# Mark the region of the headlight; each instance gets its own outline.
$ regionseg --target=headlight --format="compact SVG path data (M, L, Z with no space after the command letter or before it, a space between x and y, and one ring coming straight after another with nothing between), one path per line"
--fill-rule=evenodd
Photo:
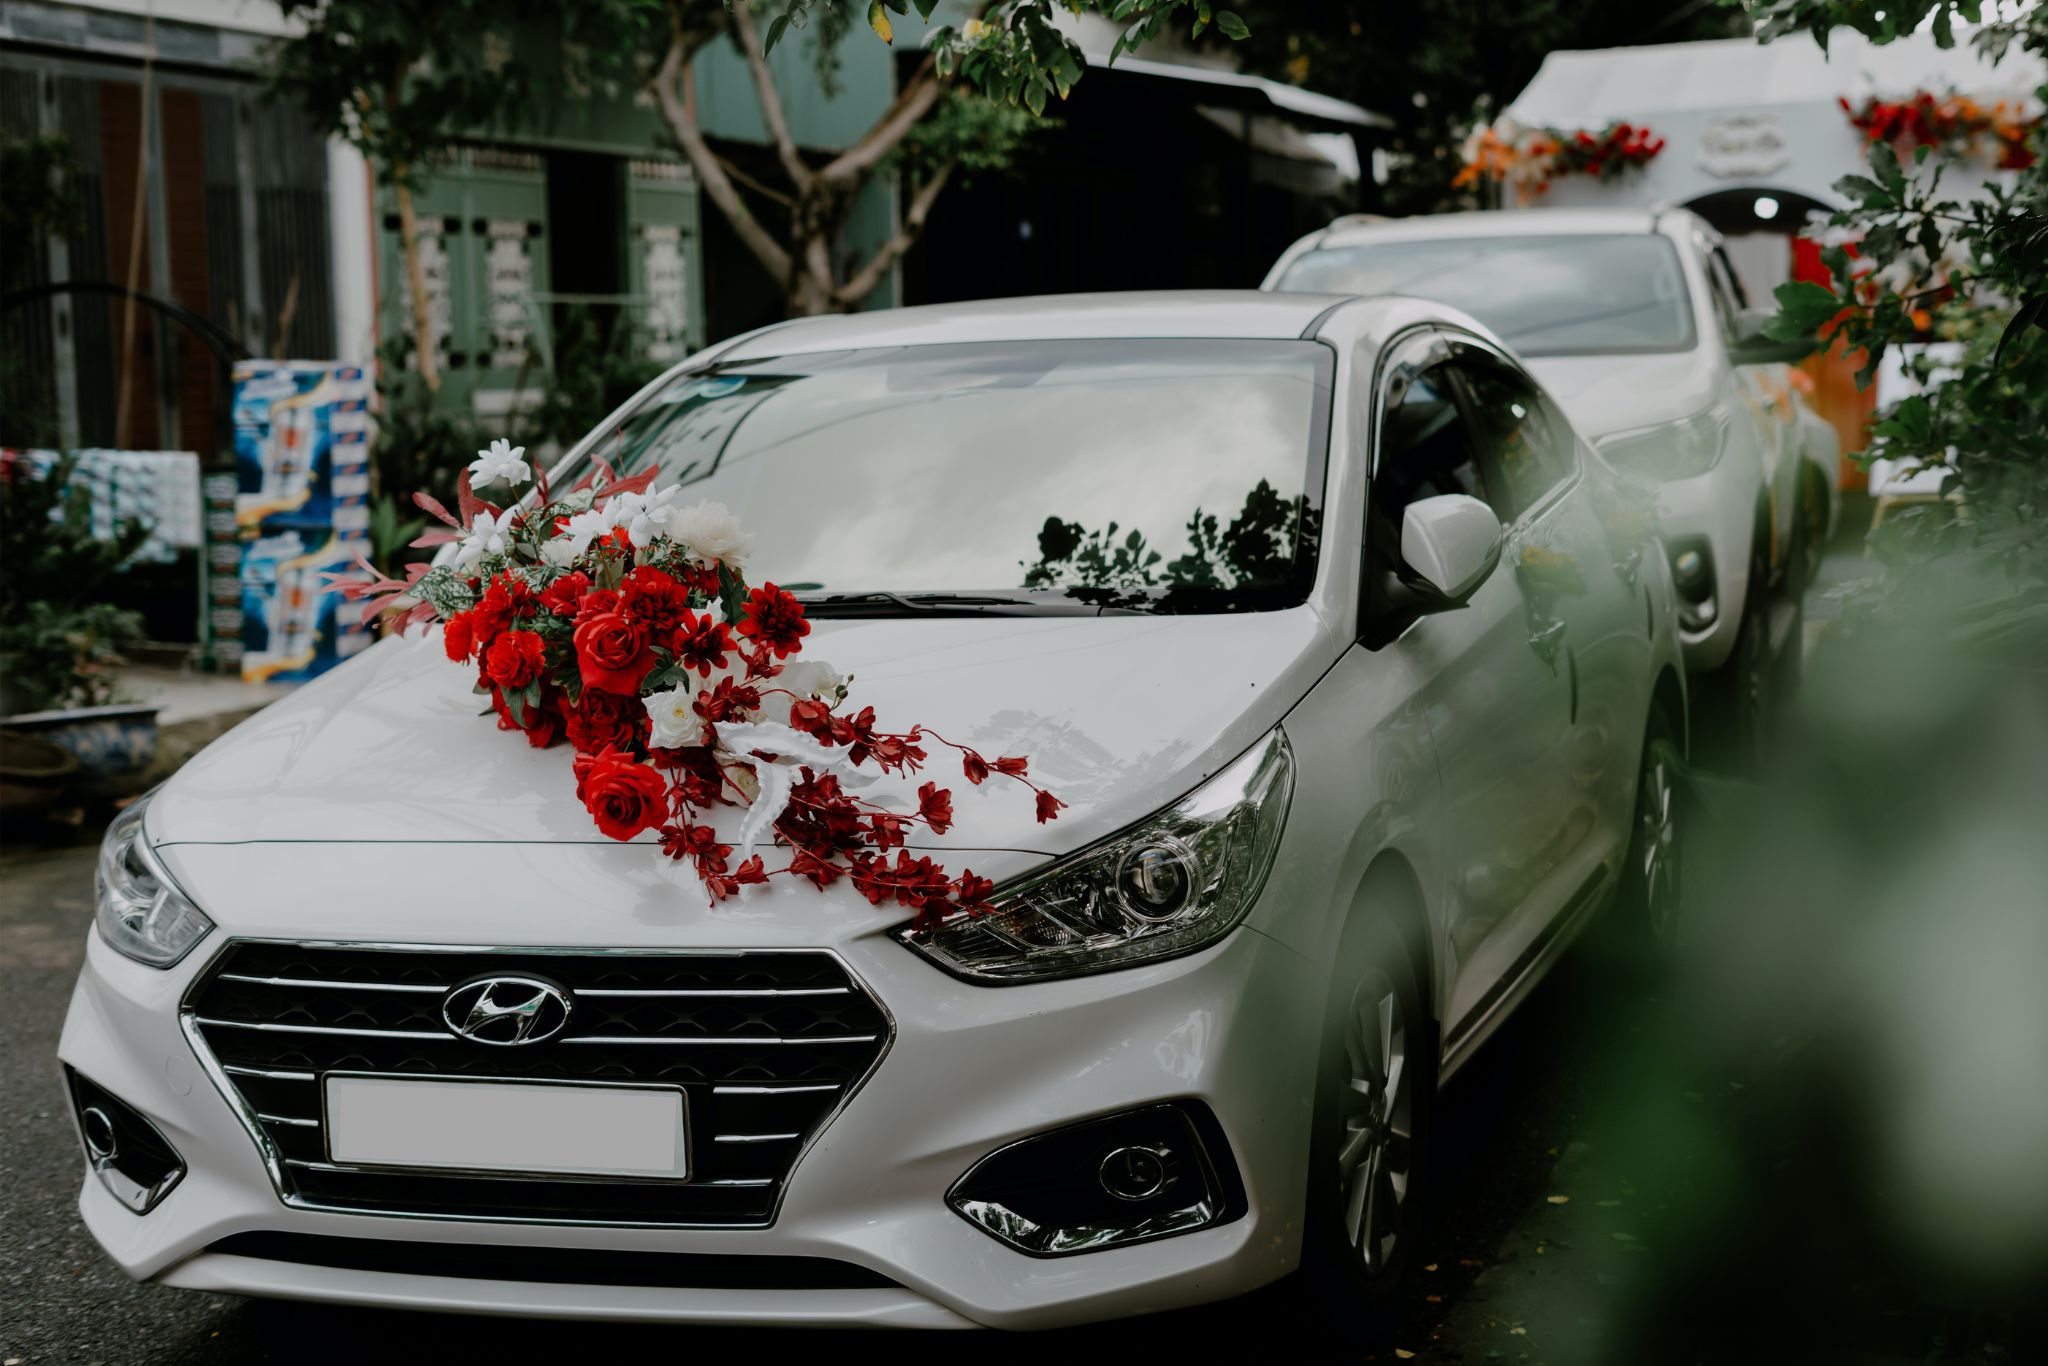
M989 911L975 916L959 912L898 928L897 938L955 975L994 985L1102 972L1187 953L1211 943L1237 925L1256 898L1273 863L1291 792L1293 757L1283 733L1276 729L1251 750L1179 802L1127 830L997 889Z
M1678 421L1616 433L1602 440L1598 446L1605 461L1619 473L1640 473L1667 480L1690 478L1709 471L1722 457L1731 424L1729 412L1718 403Z
M96 920L100 934L113 949L132 959L157 968L167 968L178 962L214 925L182 894L147 846L142 829L147 797L132 804L111 823L104 837L98 858Z

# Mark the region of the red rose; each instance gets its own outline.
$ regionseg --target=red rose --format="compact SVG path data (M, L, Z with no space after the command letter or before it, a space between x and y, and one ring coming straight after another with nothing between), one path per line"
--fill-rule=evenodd
M497 713L499 730L522 730L530 746L544 749L561 737L563 726L560 710L564 700L559 690L548 689L539 704L524 708L525 725L514 719L510 706L500 691L494 688L491 693L492 703Z
M525 630L510 630L497 637L488 648L484 660L484 673L491 683L502 689L519 690L539 678L543 666L544 642L538 634Z
M566 712L566 729L569 740L579 754L597 754L609 749L633 752L641 747L646 727L646 712L636 698L598 690L590 690L583 693L577 705Z
M658 771L623 754L608 752L602 754L579 756L574 763L578 794L602 833L616 840L630 840L643 831L661 826L667 816L667 784Z
M684 621L688 606L688 590L667 573L657 568L643 566L630 571L622 581L621 608L626 614L646 625L656 637L664 636Z
M803 637L811 631L801 603L771 582L751 591L739 630L744 635L756 638L780 659L800 650Z
M541 595L541 603L553 614L573 619L577 615L581 599L591 590L591 581L586 574L575 572L558 577Z
M474 651L472 614L464 612L449 618L444 624L444 646L449 660L459 662L466 661Z
M593 614L586 612L579 619L573 638L584 688L637 696L641 682L654 663L646 627L617 611Z
M511 625L515 618L531 614L535 600L530 588L520 579L502 572L494 577L471 614L473 644L480 651Z
M578 620L594 615L616 611L620 602L620 594L614 590L594 589L583 595L578 604L577 615Z

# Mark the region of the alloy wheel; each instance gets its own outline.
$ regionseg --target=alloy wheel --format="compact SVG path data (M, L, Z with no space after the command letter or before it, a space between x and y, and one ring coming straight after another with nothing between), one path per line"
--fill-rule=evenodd
M1338 1149L1339 1191L1347 1237L1369 1275L1378 1275L1390 1265L1397 1248L1415 1154L1413 1139L1414 1103L1409 1026L1401 998L1385 973L1373 968L1364 975L1354 989L1346 1017L1344 1043L1345 1079L1340 1112L1343 1128Z
M1678 784L1667 742L1660 739L1650 743L1639 785L1636 842L1637 871L1650 933L1655 943L1669 946L1675 933L1680 895L1680 837Z

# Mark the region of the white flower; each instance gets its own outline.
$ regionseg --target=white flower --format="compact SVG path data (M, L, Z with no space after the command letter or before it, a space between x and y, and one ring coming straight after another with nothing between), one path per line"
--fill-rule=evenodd
M543 553L551 562L566 565L585 552L593 540L607 534L621 524L619 503L624 499L614 499L604 507L571 515L560 532L544 544Z
M509 547L509 533L518 513L516 508L494 515L487 509L479 509L467 534L461 542L453 562L456 567L465 567L476 563L488 556L506 554Z
M830 664L817 660L799 660L783 666L779 675L763 684L763 695L759 715L762 720L787 726L791 704L798 699L825 699L836 703L843 698L846 681Z
M669 523L678 511L674 501L681 495L677 485L662 489L652 489L645 493L623 495L613 503L627 503L620 511L621 523L627 527L629 536L636 546L646 547L659 535L669 535Z
M642 701L651 723L648 743L651 747L672 749L699 745L702 739L702 722L693 709L695 689L687 685L646 696Z
M664 518L666 533L704 563L718 562L737 566L753 552L753 537L740 527L738 520L722 502L704 500L686 508L668 510Z
M500 438L493 441L489 449L479 451L476 459L469 466L472 486L481 486L501 482L512 486L531 478L530 468L523 458L524 447L512 447L508 439Z

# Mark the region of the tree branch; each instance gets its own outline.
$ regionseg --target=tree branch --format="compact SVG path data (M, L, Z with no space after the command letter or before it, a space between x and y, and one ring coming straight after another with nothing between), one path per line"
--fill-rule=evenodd
M670 4L671 37L668 50L649 83L666 126L692 164L708 196L728 220L737 235L776 281L787 282L793 265L788 252L748 209L717 156L709 147L681 93L691 81L690 58L711 38L709 32L685 30L676 4Z
M782 104L748 4L739 3L731 6L731 17L736 39L750 70L763 120L784 170L799 194L808 188L813 174L801 158L790 131Z
M729 158L720 155L719 160L721 166L732 179L742 186L787 207L794 207L795 201L792 196L751 176Z
M935 56L928 54L894 101L867 133L816 173L819 179L849 187L859 184L889 154L931 109L951 81L939 74ZM990 9L994 0L979 0L968 19L981 19Z
M919 239L935 202L944 189L958 162L957 158L947 161L920 185L906 210L901 227L875 254L866 264L835 291L838 301L849 307L856 306L872 293L886 274Z
M935 64L928 61L916 74L891 106L863 136L816 173L819 179L849 187L863 180L915 127L931 109L944 92L947 82L938 75Z

